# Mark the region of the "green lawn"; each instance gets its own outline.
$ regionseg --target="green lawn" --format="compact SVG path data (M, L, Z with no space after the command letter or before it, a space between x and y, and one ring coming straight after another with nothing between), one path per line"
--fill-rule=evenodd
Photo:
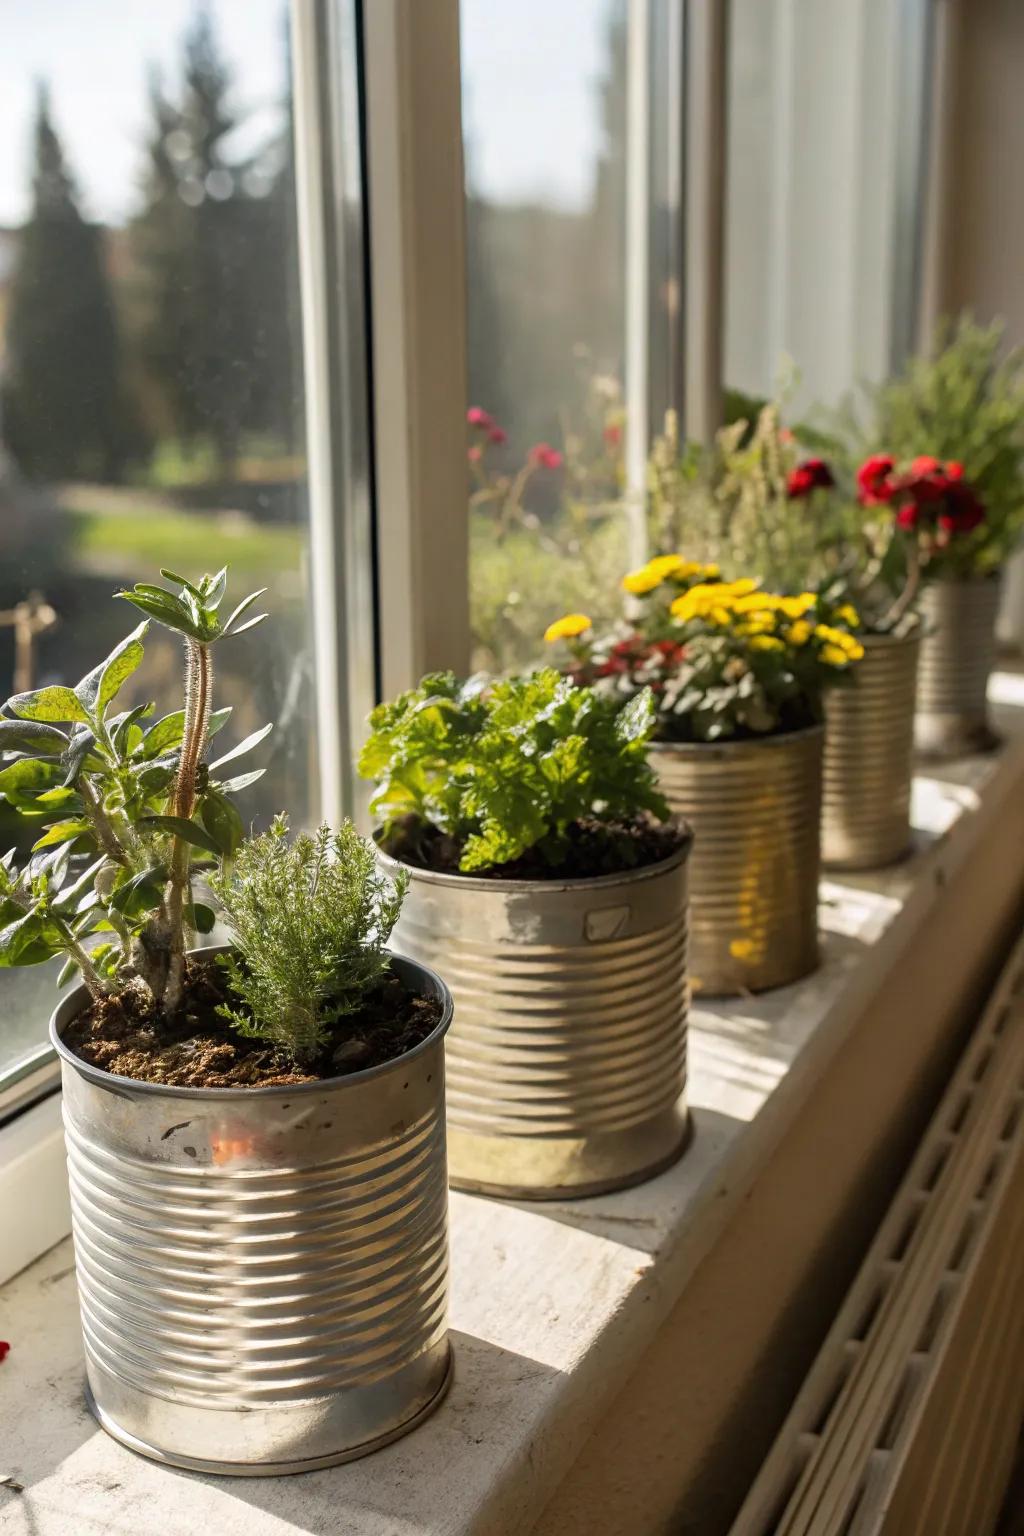
M229 563L235 580L242 576L265 578L286 569L297 569L305 536L299 528L257 524L231 515L148 509L134 516L121 512L108 514L68 507L76 551L83 561L116 570L123 580L135 576L150 579L162 563L211 572Z

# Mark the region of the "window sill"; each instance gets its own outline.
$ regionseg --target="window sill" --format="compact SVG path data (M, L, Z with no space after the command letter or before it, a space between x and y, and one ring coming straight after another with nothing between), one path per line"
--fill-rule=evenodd
M172 1536L205 1528L224 1536L263 1536L333 1529L340 1518L350 1536L452 1536L456 1533L528 1532L729 1222L781 1140L796 1123L844 1044L926 935L935 908L973 860L1005 828L1015 862L1024 804L1024 743L1016 742L997 757L963 762L917 780L914 807L920 847L908 862L880 875L833 879L822 885L824 954L822 968L806 982L762 997L694 1007L691 1096L697 1134L679 1165L640 1189L579 1203L503 1204L458 1194L452 1196L454 1387L443 1408L414 1435L365 1461L330 1471L277 1480L206 1479L168 1471L134 1456L97 1431L82 1403L80 1346L70 1243L63 1243L0 1292L0 1332L13 1346L0 1371L0 1419L7 1427L3 1468L25 1491L0 1486L0 1527L8 1507L20 1508L36 1536L118 1529ZM993 689L1005 732L1024 736L1024 678L1001 673Z

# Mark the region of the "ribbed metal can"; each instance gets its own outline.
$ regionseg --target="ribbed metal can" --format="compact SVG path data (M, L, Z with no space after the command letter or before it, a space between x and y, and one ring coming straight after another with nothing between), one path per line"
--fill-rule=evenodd
M262 1089L195 1089L143 1083L102 1072L78 1059L63 1045L62 1032L88 1000L82 987L60 1004L51 1021L51 1037L61 1059L74 1240L90 1406L104 1428L124 1444L161 1462L208 1473L262 1476L313 1469L358 1457L405 1434L437 1405L450 1379L443 1038L452 1018L451 996L436 974L395 956L395 969L411 989L443 1000L443 1019L426 1041L396 1060L341 1079Z
M404 952L431 962L443 974L455 997L455 1019L447 1050L449 1173L454 1187L501 1196L539 1199L596 1194L638 1183L674 1162L684 1148L689 1125L685 1100L688 996L686 983L688 838L678 852L660 863L625 874L569 881L516 881L436 873L406 865L411 882L393 940Z
M998 743L989 721L986 698L989 679L997 657L996 625L1002 585L998 575L960 580L940 579L926 586L920 609L924 623L917 697L915 743L920 754L933 758L950 758L989 749Z
M864 636L864 656L851 671L848 685L830 689L826 696L826 729L823 778L822 853L826 867L855 870L883 867L902 857L909 849L911 838L910 807L913 771L915 694L920 647L919 629L904 636Z
M824 727L817 726L782 735L718 743L654 743L651 750L661 787L673 811L692 825L695 840L690 869L690 980L693 990L716 996L761 991L796 981L818 964L817 894L820 866L820 823Z

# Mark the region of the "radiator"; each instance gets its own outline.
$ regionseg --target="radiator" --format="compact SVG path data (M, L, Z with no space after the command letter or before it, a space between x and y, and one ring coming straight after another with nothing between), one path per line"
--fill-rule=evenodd
M731 1531L729 1536L988 1536L995 1525L1010 1474L1024 1411L1024 938L1018 943L827 1339Z

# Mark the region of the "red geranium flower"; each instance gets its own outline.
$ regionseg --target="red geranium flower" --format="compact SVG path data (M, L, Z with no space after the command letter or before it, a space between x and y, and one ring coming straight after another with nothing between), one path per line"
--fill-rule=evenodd
M896 485L892 477L895 466L895 460L890 455L875 455L870 457L862 464L857 473L857 480L861 502L868 506L889 503L896 491Z
M507 434L504 429L497 425L492 425L488 431L488 443L496 445L501 445L507 442Z
M529 451L529 461L537 466L552 470L560 469L564 460L562 454L544 441L533 446Z
M983 504L970 487L961 481L955 480L948 486L944 507L938 518L940 528L950 534L960 534L970 532L984 520L986 514Z
M789 475L787 488L789 499L798 499L808 496L816 489L827 489L833 487L835 483L834 478L826 463L821 458L811 458L794 468Z
M484 430L491 430L495 424L490 414L481 407L475 406L468 409L466 418L469 426Z
M11 1346L8 1342L0 1340L0 1363L6 1358L10 1351Z
M622 438L622 429L620 425L612 423L606 426L603 431L603 439L606 446L609 450L616 450L620 446Z

